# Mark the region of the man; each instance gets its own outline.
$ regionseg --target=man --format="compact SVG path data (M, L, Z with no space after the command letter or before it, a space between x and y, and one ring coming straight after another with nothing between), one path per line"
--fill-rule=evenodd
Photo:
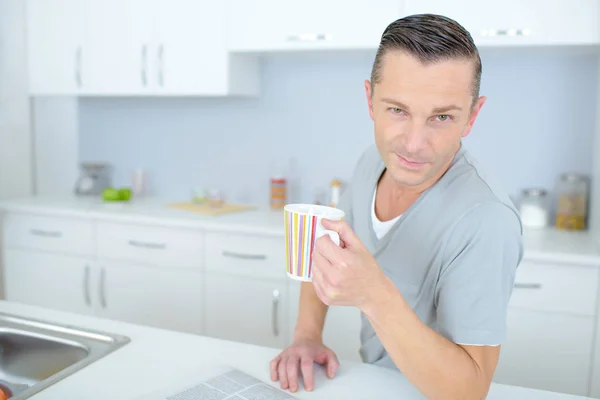
M476 47L467 31L453 20L437 15L413 15L394 21L384 32L374 63L370 81L365 82L370 118L374 121L375 147L367 150L360 159L339 206L347 212L346 221L324 221L324 227L339 232L342 244L337 247L326 234L316 242L313 258L313 282L302 285L299 314L293 344L271 362L272 379L294 392L298 390L300 374L307 390L313 390L314 362L325 365L328 377L333 378L339 365L336 355L322 343L322 330L328 305L354 306L361 310L362 325L360 354L364 362L398 369L427 397L433 399L480 399L486 397L498 361L501 343L505 340L507 308L517 267L523 255L521 220L508 196L486 175L463 147L461 140L469 134L486 97L479 97L481 61Z

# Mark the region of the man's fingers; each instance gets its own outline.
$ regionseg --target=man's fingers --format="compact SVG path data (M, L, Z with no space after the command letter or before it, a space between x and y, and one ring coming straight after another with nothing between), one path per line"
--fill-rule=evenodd
M296 356L292 356L287 359L286 367L287 371L287 375L288 385L291 392L296 392L298 388L298 376L299 360Z
M314 387L314 366L313 361L311 358L304 356L301 360L301 370L303 378L304 386L307 391L312 391Z
M339 361L337 357L333 351L329 351L328 353L327 366L327 376L331 379L333 379L339 367Z
M340 246L337 246L327 234L318 238L315 243L315 249L314 253L318 253L328 260L336 259L339 258L339 255L342 250Z
M271 377L272 381L277 381L278 379L278 366L281 359L281 356L279 355L273 359L270 364Z
M280 361L278 367L278 371L281 389L285 389L289 388L288 383L286 366L288 359L287 361L287 357L280 359Z
M325 229L334 231L339 234L340 240L344 242L346 247L352 247L360 245L361 243L359 239L346 221L342 220L340 221L330 220L323 218L321 221L322 225Z

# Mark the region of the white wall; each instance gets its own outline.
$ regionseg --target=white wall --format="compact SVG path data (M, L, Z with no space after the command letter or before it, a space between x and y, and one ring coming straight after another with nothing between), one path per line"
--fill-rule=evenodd
M0 0L0 66L0 199L30 195L33 188L30 122L30 106L27 88L25 17L25 3L21 0Z
M115 183L122 185L129 183L131 170L139 166L148 169L151 188L155 195L170 199L186 199L192 186L207 186L223 189L234 200L267 203L268 177L274 162L294 159L296 172L300 178L299 201L312 201L315 188L326 186L333 177L348 178L355 162L362 150L372 142L372 123L368 117L362 81L369 76L373 53L339 54L268 56L262 64L262 95L256 99L84 99L80 100L81 158L85 160L101 160L113 163L115 170ZM511 195L516 195L523 187L540 186L553 190L557 175L565 171L592 172L592 146L595 122L598 61L596 55L528 50L516 52L483 52L482 94L489 98L465 145L499 178Z

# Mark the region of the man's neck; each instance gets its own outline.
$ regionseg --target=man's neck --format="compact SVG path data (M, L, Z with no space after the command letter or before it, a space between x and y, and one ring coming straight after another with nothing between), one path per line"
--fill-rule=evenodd
M402 184L394 180L394 179L387 169L385 169L377 185L377 194L375 204L375 211L376 215L380 220L385 221L392 219L404 213L419 197L422 193L432 186L442 177L452 164L454 157L437 174L421 184L413 186Z

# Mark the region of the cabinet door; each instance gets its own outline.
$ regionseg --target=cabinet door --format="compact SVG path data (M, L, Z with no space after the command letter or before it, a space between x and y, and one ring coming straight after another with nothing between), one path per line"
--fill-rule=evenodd
M6 300L59 310L84 314L93 314L90 288L92 276L91 264L88 260L81 258L61 256L27 250L4 249L4 288Z
M347 307L333 306L328 308L323 334L323 341L325 345L333 350L340 360L362 361L359 353L360 345L360 332L361 326L360 311L354 307ZM290 335L286 345L290 345L297 321L300 292L300 283L295 281L290 283L290 309L289 316Z
M277 348L283 348L285 341L285 335L287 331L287 283L267 280L257 280L250 277L233 276L215 273L206 273L206 335L218 338Z
M562 44L597 44L600 39L600 3L595 0L583 0L576 3L559 0L510 0L487 2L476 0L464 0L452 2L444 0L406 0L405 14L432 13L445 15L456 20L469 31L478 45L494 46L499 45L520 45L543 44L553 45Z
M592 344L594 321L593 317L533 311L518 309L510 309L508 317L509 331L508 341L501 349L500 359L493 381L500 383L585 396L588 392L590 377Z
M377 0L373 1L359 0L333 0L329 1L307 0L301 2L286 0L230 0L229 33L230 48L235 51L258 51L317 48L329 49L333 48L348 49L376 49L382 33L388 24L401 16L404 0Z
M84 78L84 94L99 95L122 95L147 93L152 89L153 75L151 68L154 62L154 50L151 43L154 26L154 1L142 0L86 0L85 16L86 15Z
M191 0L157 0L156 25L156 60L157 64L156 79L159 93L170 95L201 94L225 94L227 90L228 68L228 55L225 36L225 17L226 5L223 1Z
M35 95L70 95L77 94L85 82L82 73L82 63L87 55L83 48L84 16L84 2L80 0L27 0L27 49L28 57L30 94Z
M100 263L97 269L97 289L94 294L97 299L97 314L103 317L133 323L184 332L199 334L203 334L203 273L181 269L147 266L140 266L112 263Z

